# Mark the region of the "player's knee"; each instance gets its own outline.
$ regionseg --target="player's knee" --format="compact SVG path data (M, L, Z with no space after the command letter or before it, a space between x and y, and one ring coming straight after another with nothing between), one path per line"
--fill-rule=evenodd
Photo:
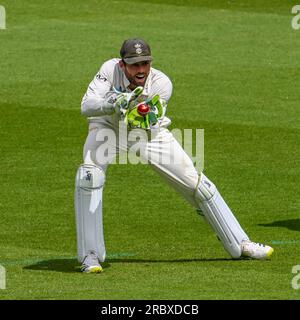
M199 182L197 187L195 191L195 198L197 202L201 202L210 200L214 195L216 193L217 189L213 182L208 179L202 172L199 178Z
M105 173L100 167L90 164L83 164L78 168L76 178L76 186L85 189L99 189L104 186L105 180Z

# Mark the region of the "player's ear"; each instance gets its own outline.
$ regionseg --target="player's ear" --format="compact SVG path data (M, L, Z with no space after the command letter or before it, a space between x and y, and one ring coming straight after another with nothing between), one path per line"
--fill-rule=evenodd
M125 68L125 63L122 59L121 61L120 59L119 64L122 70L126 69Z

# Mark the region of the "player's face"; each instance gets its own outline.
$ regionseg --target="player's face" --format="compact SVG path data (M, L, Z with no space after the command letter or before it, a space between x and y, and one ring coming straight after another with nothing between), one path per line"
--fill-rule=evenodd
M127 78L130 82L130 88L133 89L137 87L137 86L141 86L144 87L146 81L150 71L151 66L151 62L149 61L144 61L133 64L126 64L121 61L120 65L124 72Z

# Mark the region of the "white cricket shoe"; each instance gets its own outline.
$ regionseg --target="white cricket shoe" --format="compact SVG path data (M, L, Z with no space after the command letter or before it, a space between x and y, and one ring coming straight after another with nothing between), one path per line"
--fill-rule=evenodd
M85 257L82 264L81 271L85 273L99 273L103 272L103 269L100 264L99 261L97 254L93 251L89 251L89 252Z
M242 249L242 256L261 260L270 258L270 257L274 251L275 250L271 247L263 244L253 242L249 240L244 240L241 245Z

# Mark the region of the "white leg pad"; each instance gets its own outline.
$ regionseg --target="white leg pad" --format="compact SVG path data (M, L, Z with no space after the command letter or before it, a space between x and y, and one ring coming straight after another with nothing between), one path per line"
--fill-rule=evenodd
M225 249L233 258L238 258L242 255L241 242L249 239L246 233L244 232L239 223L215 186L204 174L201 174L200 182L196 191L195 197L202 211L204 216L210 225L211 225Z
M76 217L77 239L77 250L79 262L82 262L84 258L90 250L95 251L102 262L105 260L106 253L104 241L102 214L102 196L105 179L105 174L102 169L94 165L85 164L80 166L77 172L75 185L75 205Z

